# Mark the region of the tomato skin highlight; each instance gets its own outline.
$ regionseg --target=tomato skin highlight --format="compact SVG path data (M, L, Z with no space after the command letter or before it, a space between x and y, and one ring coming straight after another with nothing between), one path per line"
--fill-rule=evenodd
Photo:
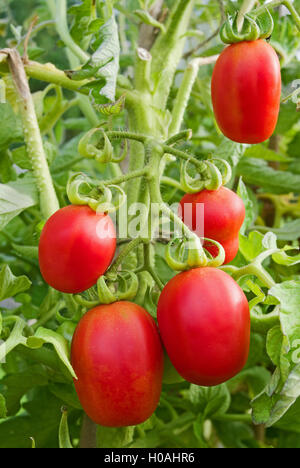
M250 319L249 306L245 295L237 283L226 273L218 269L205 267L191 270L179 274L172 279L163 290L158 303L158 325L164 345L172 363L180 375L189 382L203 386L215 386L227 381L241 371L247 361L250 342Z
M216 120L223 134L230 139L236 142L252 144L258 144L268 139L273 133L277 123L280 106L281 88L281 80L280 63L276 53L272 46L262 39L250 42L242 42L228 46L223 50L214 67L211 86L212 100Z
M59 210L50 217L46 223L41 234L39 246L39 262L42 275L45 281L54 288L62 292L75 294L85 291L94 285L98 279L108 268L114 256L116 248L116 234L114 224L109 216L102 213L98 214L87 206L70 205Z
M71 361L78 379L74 381L76 390L84 410L95 423L110 427L119 427L140 424L150 417L155 410L159 401L162 386L163 366L163 348L155 322L145 309L133 303L124 301L96 307L85 314L79 323L73 337L71 352Z
M214 191L204 190L195 194L186 194L182 199L180 203L181 209L181 215L186 225L200 236L203 236L203 232L201 232L202 225L198 227L197 222L201 223L201 219L197 221L197 204L204 204L204 237L217 241L225 248L225 264L229 263L236 257L239 247L239 232L245 218L245 207L241 198L234 192L224 187ZM217 248L205 242L204 247L214 256L218 255Z

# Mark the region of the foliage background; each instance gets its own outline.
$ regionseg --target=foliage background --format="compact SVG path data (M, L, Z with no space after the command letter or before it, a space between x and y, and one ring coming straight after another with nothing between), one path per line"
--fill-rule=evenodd
M98 446L103 447L190 447L223 446L236 448L261 447L300 448L300 371L293 372L293 389L273 396L283 409L279 418L267 429L262 425L254 426L249 420L248 411L254 398L264 391L276 369L284 367L284 360L289 359L284 349L283 334L274 328L271 335L253 333L249 361L244 371L229 383L213 389L205 389L184 383L165 385L160 405L154 416L140 427L121 430L98 430ZM232 143L221 135L215 124L210 98L210 80L213 66L201 67L186 114L184 126L193 130L193 139L182 147L202 158L212 153L229 161L235 169L230 186L235 189L241 176L248 187L242 194L247 206L247 234L242 238L241 251L234 263L241 267L264 250L263 235L269 232L276 234L280 247L288 243L297 248L300 229L300 115L293 100L283 103L276 132L268 143L249 147ZM36 205L37 197L24 147L21 126L13 105L8 102L0 104L1 120L0 137L0 261L2 268L0 275L0 308L3 318L12 314L59 332L70 341L79 306L71 298L48 289L40 276L36 254L41 218ZM68 408L68 423L73 446L79 443L82 418L82 411L69 377L51 345L45 345L40 351L18 346L8 356L0 372L0 448L31 448L33 438L37 447L46 448L59 447L58 435L62 405ZM22 52L23 37L36 13L44 27L30 39L29 58L45 63L52 62L62 70L70 67L68 53L58 37L45 0L22 0L22 9L18 0L0 0L0 48L18 45ZM85 161L79 157L77 147L80 136L93 125L75 104L64 113L44 135L48 160L61 205L67 204L65 187L71 172L83 171L89 175L105 179L110 175L107 168L93 161ZM271 41L280 56L283 81L283 96L287 96L299 85L300 69L299 56L300 38L290 17L277 10L274 14L275 28ZM221 20L220 1L198 1L193 17L185 52L197 48L196 55L209 56L220 52L223 48L218 35L198 48L200 43L216 31ZM138 40L139 21L132 12L141 6L137 0L116 2L121 45L120 73L130 79ZM299 264L289 267L268 260L267 268L280 284L294 281L292 314L295 328L300 330L300 279ZM44 83L32 79L30 83L40 121L51 109L55 100L54 92L43 95ZM258 422L268 419L275 402L264 392L254 407ZM156 264L161 280L166 281L173 275L164 261L162 249L156 251ZM181 61L168 104L171 109L188 57ZM170 203L179 200L183 193L165 185L163 198ZM126 112L113 119L114 128L127 128ZM168 176L179 180L178 166L172 162L167 169ZM0 323L1 339L9 337L10 327ZM233 12L240 2L225 1L227 12ZM75 99L73 92L63 90L64 101ZM15 189L18 195L13 204L7 188ZM82 43L78 27L72 30L74 39ZM249 299L253 298L253 293L244 283ZM258 304L261 313L269 305ZM281 298L286 290L282 288L277 297ZM300 0L293 2L300 11ZM166 6L173 6L170 0L165 2ZM71 0L69 6L79 3Z

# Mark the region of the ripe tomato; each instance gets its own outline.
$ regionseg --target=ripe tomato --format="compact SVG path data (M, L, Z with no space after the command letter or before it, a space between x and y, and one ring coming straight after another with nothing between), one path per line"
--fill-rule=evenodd
M276 53L272 47L263 40L248 42L242 42L226 47L218 59L214 68L212 79L212 99L215 116L218 124L224 135L236 142L253 144L260 143L268 139L273 133L277 123L280 105L281 85L280 63Z
M164 345L171 361L179 374L189 382L203 386L213 386L223 383L237 374L246 363L249 351L250 333L250 321L249 306L245 295L239 286L229 275L222 271L214 268L198 268L178 274L165 287L160 297L158 305L158 323Z
M218 241L224 247L226 255L225 259L225 263L229 263L234 259L238 252L239 246L239 232L245 218L245 208L242 199L234 192L224 187L214 191L204 190L195 194L186 194L182 199L180 203L182 217L186 225L187 225L200 236L203 234L200 230L204 227L204 237ZM198 204L204 204L204 218L203 220L204 226L196 226L202 221L197 219L197 208ZM217 253L217 248L205 242L204 247L215 257Z
M116 232L111 218L104 214L98 214L87 206L79 206L71 205L59 210L51 216L44 226L40 239L39 248L39 260L42 276L49 285L62 292L75 294L86 290L93 286L97 280L108 268L114 256L116 248Z
M163 370L163 349L155 322L145 309L133 303L123 301L96 307L85 314L76 328L72 343L71 356L71 361L78 379L74 381L76 390L84 410L93 421L104 426L116 427L140 424L151 416L159 401L161 391Z

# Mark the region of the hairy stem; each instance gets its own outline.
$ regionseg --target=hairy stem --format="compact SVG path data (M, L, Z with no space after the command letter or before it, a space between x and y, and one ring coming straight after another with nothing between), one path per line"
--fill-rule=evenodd
M59 209L59 203L54 188L47 161L41 134L38 123L34 105L23 64L20 56L16 49L10 50L6 51L11 72L15 88L19 98L19 106L28 156L31 162L33 170L40 196L40 206L44 218L48 219L53 213Z
M181 127L186 109L189 101L193 86L197 77L198 72L200 66L206 65L214 63L217 59L219 55L214 55L214 56L202 58L197 58L191 61L186 70L184 74L183 80L179 89L175 102L172 114L172 120L169 129L169 136L171 137L179 132Z

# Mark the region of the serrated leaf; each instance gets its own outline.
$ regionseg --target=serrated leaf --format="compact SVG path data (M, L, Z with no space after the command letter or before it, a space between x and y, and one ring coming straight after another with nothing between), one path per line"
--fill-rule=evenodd
M0 272L0 301L12 297L16 296L18 294L27 290L31 287L31 282L26 276L22 276L18 277L14 276L10 269L8 265L4 265Z
M14 182L7 184L0 184L0 230L2 230L9 222L23 211L28 208L36 205L38 201L37 189L34 181L32 177L28 176L27 177L21 178Z
M238 174L241 175L246 183L264 188L267 192L271 192L277 194L286 194L291 192L300 193L300 175L285 171L276 170L269 166L266 161L250 158L244 158L238 163L237 170Z

